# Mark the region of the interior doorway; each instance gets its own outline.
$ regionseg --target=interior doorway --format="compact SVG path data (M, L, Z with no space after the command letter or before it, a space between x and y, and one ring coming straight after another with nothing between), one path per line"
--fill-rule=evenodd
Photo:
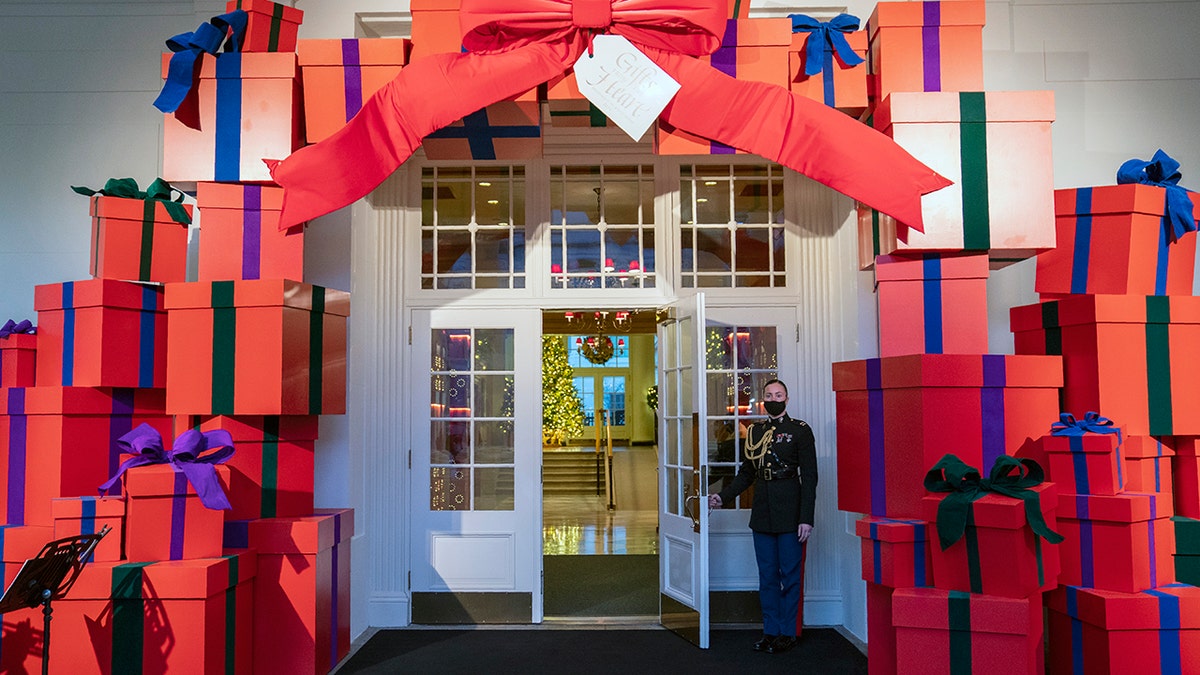
M614 620L659 622L659 603L657 435L657 350L655 310L588 309L543 311L543 527L544 615L547 620L590 621Z

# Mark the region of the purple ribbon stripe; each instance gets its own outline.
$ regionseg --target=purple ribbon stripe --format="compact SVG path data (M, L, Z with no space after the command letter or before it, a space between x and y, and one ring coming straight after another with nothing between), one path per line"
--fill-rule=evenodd
M243 195L243 205L242 280L256 280L261 278L261 271L260 266L262 255L261 246L262 234L262 187L258 185L245 185Z
M867 376L869 432L869 464L868 468L871 499L871 515L882 516L886 514L886 458L884 432L884 394L881 382L881 359L868 359L866 362Z
M719 48L710 55L710 61L712 66L724 74L737 78L738 19L728 19L726 29ZM717 141L710 141L710 154L716 155L727 154L736 154L736 149Z
M940 9L941 1L923 1L922 51L923 55L923 92L936 92L941 91L940 68Z
M27 452L27 418L25 412L25 388L9 388L8 394L7 414L9 418L8 456L9 460L7 483L7 524L23 525L25 517L25 487Z
M342 51L342 60L345 94L345 119L348 123L362 107L363 101L362 73L358 40L354 39L343 39L341 43Z
M981 400L982 466L992 466L997 458L1006 454L1005 414L1006 362L1004 355L983 355L983 386L981 390Z
M174 477L173 496L171 502L171 519L169 553L169 560L183 560L183 549L186 521L188 489L188 481L186 475L177 468Z

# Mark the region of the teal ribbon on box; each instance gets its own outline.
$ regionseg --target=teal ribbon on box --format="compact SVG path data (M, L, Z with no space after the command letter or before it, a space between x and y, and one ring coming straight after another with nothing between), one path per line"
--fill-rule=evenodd
M1119 167L1116 178L1118 184L1141 183L1165 188L1164 228L1169 242L1174 243L1186 233L1197 230L1194 214L1194 206L1187 190L1178 184L1181 177L1179 162L1168 155L1160 148L1150 160L1130 159Z
M183 205L184 193L161 178L156 178L144 192L139 190L136 180L132 178L109 178L101 190L93 190L86 187L70 186L74 192L87 196L99 195L147 201L152 203L146 206L152 211L153 202L161 203L173 221L186 225L191 224L192 219Z
M828 77L832 77L832 57L835 52L844 65L851 67L863 63L864 59L854 52L845 37L845 33L857 31L860 25L860 18L847 14L840 14L828 22L822 22L810 16L802 14L789 14L788 18L792 20L792 33L807 32L811 34L806 42L805 75L810 77L825 70Z
M189 107L181 109L185 101L192 94L196 64L204 53L216 55L224 43L224 52L236 51L242 42L248 19L247 11L239 9L230 12L214 17L193 31L176 35L166 41L166 45L173 53L169 63L167 76L162 89L153 104L156 108L165 113L176 113L176 118L191 128L199 129L198 114Z
M1032 459L1019 459L1006 455L997 458L988 479L983 479L978 469L969 466L954 454L947 454L930 469L923 482L927 491L949 493L939 504L936 523L941 547L944 551L960 539L966 530L972 504L990 491L1024 501L1027 521L1035 534L1051 543L1063 542L1063 536L1050 530L1041 511L1038 493L1029 489L1044 482L1044 470Z

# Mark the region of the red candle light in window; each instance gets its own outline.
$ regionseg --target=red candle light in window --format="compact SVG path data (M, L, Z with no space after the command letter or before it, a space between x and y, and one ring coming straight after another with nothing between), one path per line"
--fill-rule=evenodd
M551 272L555 274L562 274L562 265L555 263L551 265Z
M640 263L636 260L630 260L629 267L630 271L636 271L640 270Z
M613 259L611 258L605 258L605 272L611 272L615 269Z
M624 347L626 343L624 338L619 338L617 344L618 347Z
M577 346L578 345L582 345L583 344L583 340L581 337L577 337L575 342Z

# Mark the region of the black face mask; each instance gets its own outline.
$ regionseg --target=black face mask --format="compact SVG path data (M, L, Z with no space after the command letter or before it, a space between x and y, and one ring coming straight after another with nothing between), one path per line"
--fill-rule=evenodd
M786 407L786 401L764 401L763 406L768 415L772 417L777 417L785 411Z

